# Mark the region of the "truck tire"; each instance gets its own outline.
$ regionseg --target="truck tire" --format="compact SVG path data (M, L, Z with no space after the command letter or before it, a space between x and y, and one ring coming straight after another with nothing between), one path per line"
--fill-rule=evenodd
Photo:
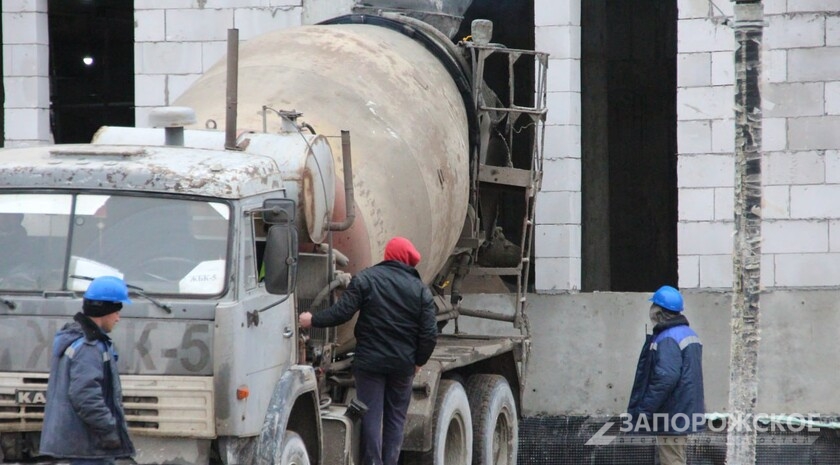
M308 454L304 441L296 432L290 431L286 431L284 438L276 453L275 460L275 465L310 465Z
M469 402L462 383L448 379L441 379L439 387L434 410L432 438L432 449L424 453L406 453L403 461L404 465L470 465L472 461L473 433Z
M500 375L484 374L479 374L469 377L466 389L472 414L473 436L473 465L516 465L518 449L518 419L515 401L509 385L506 379Z

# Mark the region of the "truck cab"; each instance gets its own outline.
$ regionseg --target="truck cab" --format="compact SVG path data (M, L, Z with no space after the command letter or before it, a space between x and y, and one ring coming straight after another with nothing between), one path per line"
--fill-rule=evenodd
M291 284L298 258L298 227L301 223L316 224L332 206L329 194L301 201L300 178L304 176L322 193L334 191L332 152L322 136L244 134L238 143L250 145L250 151L225 151L218 131L186 131L185 138L191 147L165 145L163 129L103 128L92 145L23 148L0 151L0 166L5 174L0 191L0 243L5 252L0 259L0 331L4 342L0 362L0 433L5 459L18 461L36 455L53 334L81 310L81 296L92 278L108 274L125 279L134 303L122 309L122 319L112 334L118 351L128 424L140 451L139 462L160 463L179 456L191 463L208 462L213 440L225 451L230 439L259 437L272 395L282 379L286 396L307 404L313 416L317 409L314 369L297 364L298 342L296 300ZM317 421L300 429L317 437ZM312 440L310 456L318 458L320 444ZM313 164L324 168L325 177L310 169ZM307 201L311 213L298 215ZM273 254L265 264L266 248Z

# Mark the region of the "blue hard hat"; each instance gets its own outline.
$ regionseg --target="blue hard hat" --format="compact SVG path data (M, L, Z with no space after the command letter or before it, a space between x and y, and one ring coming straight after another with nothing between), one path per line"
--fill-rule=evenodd
M682 312L684 309L683 297L677 289L673 287L665 285L658 289L649 300L655 304L667 310L674 312Z
M102 276L94 279L88 287L83 298L90 300L112 302L119 302L125 304L131 304L128 294L128 289L126 283L120 278L112 276Z

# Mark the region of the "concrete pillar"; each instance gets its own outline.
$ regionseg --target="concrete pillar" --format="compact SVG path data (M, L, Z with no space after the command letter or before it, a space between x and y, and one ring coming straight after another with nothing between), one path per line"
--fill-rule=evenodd
M49 45L47 0L2 0L3 41L3 84L5 89L4 120L5 147L27 146L48 144L53 141L50 128L49 53Z
M546 123L544 162L544 175L541 192L537 200L535 239L535 287L538 292L558 292L581 289L581 153L580 143L581 125L580 70L581 29L580 24L580 0L560 2L553 0L534 0L535 26L535 49L550 53L548 70L547 103L549 111Z

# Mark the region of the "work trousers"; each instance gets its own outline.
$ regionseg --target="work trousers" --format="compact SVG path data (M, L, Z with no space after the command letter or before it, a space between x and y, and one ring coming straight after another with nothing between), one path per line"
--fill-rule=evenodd
M686 445L685 441L680 441L675 443L660 443L657 445L658 465L687 465L686 449Z
M397 465L402 444L407 410L411 397L413 375L380 374L354 368L354 375L358 399L368 406L368 410L361 420L361 443L362 465Z

